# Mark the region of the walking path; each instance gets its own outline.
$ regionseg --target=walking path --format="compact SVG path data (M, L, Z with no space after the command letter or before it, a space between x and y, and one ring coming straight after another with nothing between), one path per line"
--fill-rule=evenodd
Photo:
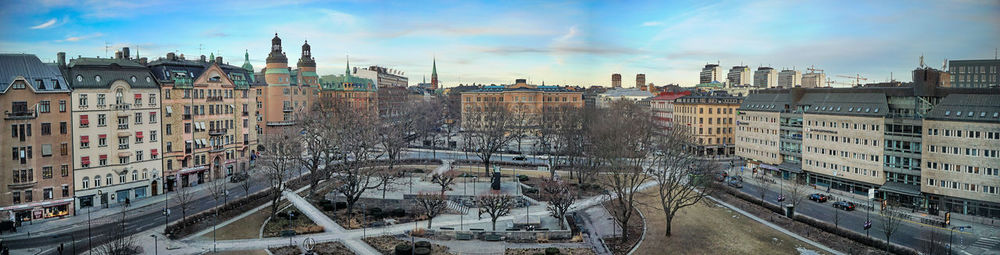
M297 208L313 221L324 228L325 232L342 233L346 231L343 227L337 224L314 206L296 193L295 192L283 191L283 196L287 199ZM378 254L379 252L368 244L356 239L343 240L343 244L358 254Z

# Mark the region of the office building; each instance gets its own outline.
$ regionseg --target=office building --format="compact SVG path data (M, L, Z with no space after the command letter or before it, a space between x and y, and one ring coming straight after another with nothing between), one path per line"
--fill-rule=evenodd
M727 83L729 87L738 86L746 86L752 84L752 74L750 69L746 66L733 66L729 71L727 75Z
M952 86L960 88L995 88L1000 86L1000 70L1000 60L996 59L990 60L986 58L981 60L950 60L948 63L948 72L951 77L950 81Z
M802 75L800 71L794 70L783 70L778 73L778 86L785 88L791 88L802 85Z
M715 82L727 82L725 81L720 81L722 73L721 68L718 64L706 64L703 68L699 75L699 84L705 84Z
M778 72L774 69L770 67L759 67L754 74L754 79L753 86L759 88L769 88L777 86L777 78Z

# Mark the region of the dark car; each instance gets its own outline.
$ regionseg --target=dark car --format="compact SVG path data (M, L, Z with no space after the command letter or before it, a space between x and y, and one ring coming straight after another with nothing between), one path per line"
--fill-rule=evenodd
M742 188L743 186L741 181L735 179L731 179L728 183L729 186L736 188Z
M249 178L249 175L247 173L243 172L233 174L230 178L230 182L232 183L236 183L241 182Z
M520 161L522 161L526 160L526 157L522 156L515 156L514 155L513 160Z
M846 211L851 211L855 209L856 207L854 203L850 202L842 201L837 201L839 202L834 202L832 205L833 207L838 209L842 209Z
M811 194L809 197L810 200L816 201L822 203L827 201L829 197L823 194L815 193L817 194Z

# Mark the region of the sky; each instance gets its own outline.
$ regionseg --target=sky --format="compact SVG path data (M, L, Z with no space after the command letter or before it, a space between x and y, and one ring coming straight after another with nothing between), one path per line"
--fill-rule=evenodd
M378 65L403 71L413 85L430 76L432 59L436 58L440 82L447 87L470 83L508 84L521 77L534 84L561 85L610 85L611 73L621 73L626 87L633 85L636 73L645 73L647 82L688 86L698 83L698 72L705 63L720 63L726 70L733 65L763 66L804 71L810 66L824 71L837 82L851 82L836 75L869 77L870 83L894 79L908 82L922 55L928 65L939 69L945 59L991 59L1000 45L1000 0L917 1L702 1L375 1L243 0L239 1L15 0L0 1L0 53L31 53L50 63L59 51L66 52L68 56L111 57L116 49L126 46L151 60L173 51L192 59L212 53L235 65L242 65L245 52L249 52L251 65L262 69L273 35L278 32L291 66L300 58L302 43L308 40L320 74L342 74L349 56L352 66Z

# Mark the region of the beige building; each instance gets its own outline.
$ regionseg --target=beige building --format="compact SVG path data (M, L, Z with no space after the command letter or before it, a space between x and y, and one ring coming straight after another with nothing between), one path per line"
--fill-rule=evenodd
M288 59L282 48L281 40L276 33L271 45L271 51L266 59L266 66L264 70L264 82L268 85L263 90L263 105L264 133L274 133L281 129L295 125L297 116L306 114L310 111L311 103L318 99L320 90L319 77L316 72L316 64L311 55L311 46L307 43L303 43L301 57L298 63L298 69L292 70L288 65Z
M834 100L826 101L818 100L803 113L802 169L816 178L818 182L830 181L826 178L836 178L834 185L846 185L852 189L866 190L885 183L885 176L883 176L882 161L884 149L882 125L886 122L882 114L886 111L884 96L873 94L857 94L845 96L873 98L876 103L878 97L882 98L882 105L870 105L860 102L853 106L848 101ZM806 97L836 97L841 95L810 94Z
M72 131L73 167L78 210L87 207L106 207L141 199L161 193L162 184L160 180L162 163L159 153L161 148L160 107L160 97L159 84L148 68L129 58L128 51L124 48L124 54L116 54L119 58L79 58L71 60L63 72L70 81L72 91Z
M543 111L565 106L583 107L582 92L572 91L560 86L539 86L527 84L525 79L517 79L515 84L503 86L485 86L477 90L461 93L462 115L463 123L472 123L465 120L467 118L487 105L492 104L502 104L512 111L516 111L526 114L529 119L542 120ZM527 123L538 123L528 119ZM463 125L463 129L470 128Z
M13 219L17 222L34 221L73 215L73 180L71 166L74 152L70 149L70 89L58 67L42 63L36 56L25 54L0 54L0 89L0 105L4 114L0 124L0 131L7 135L0 136L0 151L4 157L0 157L0 216Z
M927 195L930 204L942 210L989 217L1000 217L1000 112L1000 95L951 94L943 98L940 104L931 111L923 123L923 151L922 158L923 166L921 191Z
M676 99L674 103L674 128L685 128L689 130L696 140L698 147L694 149L699 156L730 156L735 154L734 138L735 114L741 103L742 98L730 95L721 91L716 91L705 94L694 94Z

